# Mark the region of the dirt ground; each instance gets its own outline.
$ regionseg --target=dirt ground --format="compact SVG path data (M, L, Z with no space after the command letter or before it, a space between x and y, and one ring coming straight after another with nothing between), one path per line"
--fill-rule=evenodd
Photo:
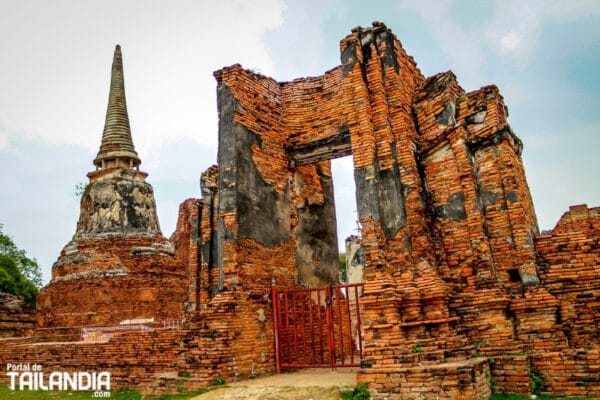
M228 384L224 387L213 390L194 398L194 400L227 400L232 399L249 400L340 400L340 388L353 388L356 384L356 369L342 369L334 371L327 369L310 369L290 373L286 373Z

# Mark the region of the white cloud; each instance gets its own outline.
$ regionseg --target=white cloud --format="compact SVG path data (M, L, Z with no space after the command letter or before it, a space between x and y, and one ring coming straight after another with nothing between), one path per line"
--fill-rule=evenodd
M495 52L503 61L523 68L535 57L543 25L547 18L569 20L600 13L600 2L594 1L553 0L545 2L541 0L495 0L491 16L473 15L472 18L485 20L479 27L464 29L453 17L454 8L459 6L456 2L445 0L437 2L414 0L404 0L400 5L405 9L414 11L429 24L431 31L439 46L450 59L452 68L460 78L466 88L474 88L485 80L485 74L490 58L484 53L488 51ZM469 14L469 7L461 7L460 12Z
M273 63L263 44L263 35L283 22L283 0L209 2L185 0L174 3L167 1L123 1L83 2L72 0L62 0L53 2L40 1L0 2L0 50L5 61L0 66L0 123L23 136L48 143L81 145L91 149L98 147L103 126L107 100L110 69L114 45L120 43L123 48L127 99L134 140L142 159L168 139L184 138L207 144L215 144L217 139L216 84L212 71L240 61L247 68L259 68L266 73L271 72Z
M332 15L340 16L346 11L341 0L303 0L301 1L288 1L283 14L285 21L280 27L266 35L265 39L274 59L274 75L270 75L279 81L286 81L295 79L302 76L315 76L320 75L324 72L323 58L333 56L335 62L325 66L325 70L335 66L339 59L337 50L324 55L321 50L334 43L324 42L323 28L326 24L326 19Z
M511 32L503 37L500 42L503 48L510 51L515 49L519 46L521 39L520 35L516 32Z
M597 0L549 0L545 2L545 14L553 18L556 18L562 20L571 20L600 14L600 2Z
M496 0L493 15L491 22L484 27L482 36L486 41L486 45L506 60L520 67L526 66L534 56L539 42L543 19L543 4L540 0L522 1L504 1Z
M9 145L9 140L8 133L1 128L0 129L0 152L4 150L8 149Z
M429 23L432 32L441 49L444 51L451 61L451 67L462 79L463 83L468 87L481 81L481 70L484 65L483 48L484 44L477 33L469 32L465 31L451 16L452 1L444 0L437 2L414 0L405 0L400 4L403 8L411 10L415 12L422 18Z

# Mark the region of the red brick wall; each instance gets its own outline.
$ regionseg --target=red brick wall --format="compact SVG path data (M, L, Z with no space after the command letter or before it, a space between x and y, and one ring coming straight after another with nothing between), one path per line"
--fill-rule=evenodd
M537 251L540 276L546 289L558 300L555 312L570 347L577 348L597 348L600 344L600 208L589 208L583 205L572 207L561 219L555 229L543 234L536 238L535 246Z
M25 336L31 333L34 328L34 308L28 304L21 298L8 293L4 293L0 292L0 338L18 336Z
M148 392L152 381L157 381L156 374L160 373L171 376L173 381L177 380L177 374L189 370L185 363L188 356L180 344L191 332L184 330L171 330L160 329L150 332L128 332L116 333L108 343L65 342L61 343L40 343L30 346L23 346L19 341L3 342L0 348L0 358L3 363L21 363L40 364L44 372L59 371L75 372L84 371L94 372L107 371L111 372L111 390L127 387ZM197 387L209 385L216 377L224 375L225 364L221 364L220 352L214 351L210 353L205 351L207 361L216 366L214 370L208 369L195 379ZM8 377L2 372L0 379L1 384L8 384ZM205 339L204 344L215 344L220 338ZM171 384L170 390L174 393L176 384Z
M36 318L38 328L50 328L115 325L124 320L135 318L180 318L183 314L182 306L187 294L187 272L174 256L172 246L167 240L159 236L145 237L141 236L102 238L76 241L77 250L75 254L69 252L69 244L63 251L53 269L53 282L41 290L37 301Z
M368 383L372 399L439 399L458 400L489 399L491 393L489 365L485 358L477 358L463 364L457 363L444 368L429 365L399 368L381 367L359 372L359 382Z
M340 128L347 125L347 116L344 112L344 96L341 67L337 67L320 76L281 83L281 102L283 110L283 118L282 123L286 132L286 145L299 145L330 137L338 133Z

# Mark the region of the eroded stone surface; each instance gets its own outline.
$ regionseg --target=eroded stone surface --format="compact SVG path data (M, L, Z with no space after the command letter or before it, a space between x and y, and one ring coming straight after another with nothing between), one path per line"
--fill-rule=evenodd
M90 182L82 196L80 217L77 227L76 237L84 238L104 234L161 234L158 222L153 191L151 185L144 181L135 171L117 170L111 174Z

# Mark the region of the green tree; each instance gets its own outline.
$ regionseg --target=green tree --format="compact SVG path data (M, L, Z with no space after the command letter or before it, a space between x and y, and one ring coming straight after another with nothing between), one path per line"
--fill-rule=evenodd
M0 255L5 255L12 259L16 265L17 268L27 280L33 283L34 286L38 288L42 286L42 276L40 267L35 258L33 259L29 258L24 250L18 248L15 244L10 236L5 234L2 231L4 225L0 224Z
M338 261L339 265L339 269L340 281L343 283L347 283L346 259L346 257L345 253L341 254L339 254Z
M0 254L0 292L10 293L24 298L30 305L35 305L38 290L31 281L24 277L24 276L19 269L16 262L10 255Z

